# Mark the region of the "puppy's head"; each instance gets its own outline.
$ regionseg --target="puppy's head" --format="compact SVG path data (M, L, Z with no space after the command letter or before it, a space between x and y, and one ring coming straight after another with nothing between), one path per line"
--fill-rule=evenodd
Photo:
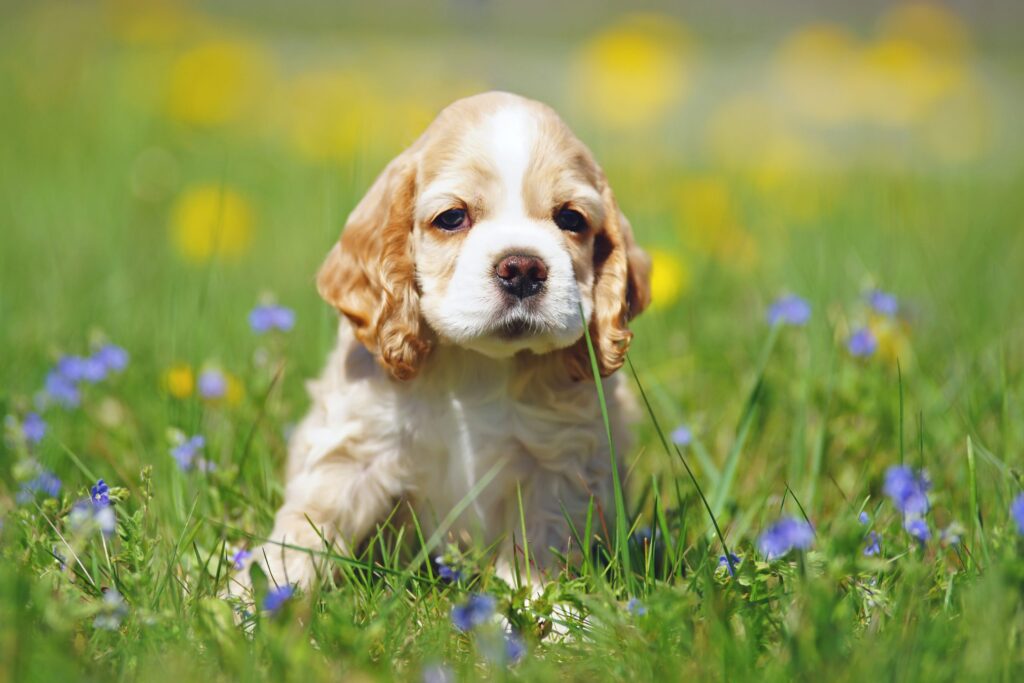
M339 241L330 252L318 276L318 291L350 320L359 339L397 379L412 378L434 343L455 344L498 359L522 352L563 354L571 374L578 379L591 375L580 309L588 322L602 376L621 367L631 336L626 324L649 304L649 258L634 243L631 227L618 208L604 174L587 149L549 107L507 93L489 93L460 100L446 108L414 144L389 164L351 215Z

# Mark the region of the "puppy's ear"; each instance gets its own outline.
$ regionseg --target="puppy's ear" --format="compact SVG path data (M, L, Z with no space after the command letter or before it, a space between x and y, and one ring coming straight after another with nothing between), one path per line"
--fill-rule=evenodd
M609 376L623 365L632 335L627 323L641 313L650 304L650 257L635 243L631 226L618 207L611 189L605 182L602 192L606 217L604 227L595 235L594 260L593 310L589 327L599 371L602 377ZM571 375L579 380L593 376L585 337L568 350L567 362Z
M317 285L320 295L349 319L357 337L395 378L405 380L416 376L420 363L430 350L430 341L425 338L420 317L411 239L416 188L416 167L412 153L406 151L389 164L351 214L338 242L329 253L318 274Z

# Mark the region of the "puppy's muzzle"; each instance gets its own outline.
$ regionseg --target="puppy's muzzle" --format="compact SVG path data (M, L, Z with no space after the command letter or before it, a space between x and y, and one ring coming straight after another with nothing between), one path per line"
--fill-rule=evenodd
M548 270L545 262L536 256L521 254L512 254L506 256L499 261L495 268L495 276L500 286L504 291L520 300L524 300L541 292L548 277Z

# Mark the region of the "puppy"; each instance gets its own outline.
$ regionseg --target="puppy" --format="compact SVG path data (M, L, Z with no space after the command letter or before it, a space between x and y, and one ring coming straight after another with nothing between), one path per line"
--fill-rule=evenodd
M320 573L323 550L347 553L400 503L413 509L427 539L436 531L497 548L497 573L511 580L514 562L522 566L522 513L533 575L544 575L558 553L574 550L567 515L581 531L592 499L595 510L613 510L611 457L583 330L587 320L605 390L618 457L627 452L626 415L632 403L619 369L632 336L626 324L649 304L649 258L638 246L598 163L551 108L516 95L494 92L462 99L447 107L414 144L390 162L352 213L316 277L319 294L341 313L337 344L320 378L308 384L313 406L291 437L285 497L268 542L252 554L275 583L308 587Z

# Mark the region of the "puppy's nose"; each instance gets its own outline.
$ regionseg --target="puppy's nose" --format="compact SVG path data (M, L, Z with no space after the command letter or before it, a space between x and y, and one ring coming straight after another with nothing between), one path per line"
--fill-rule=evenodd
M495 268L495 273L499 283L505 291L522 300L539 293L543 287L548 275L547 267L543 261L537 257L520 254L514 254L504 257Z

